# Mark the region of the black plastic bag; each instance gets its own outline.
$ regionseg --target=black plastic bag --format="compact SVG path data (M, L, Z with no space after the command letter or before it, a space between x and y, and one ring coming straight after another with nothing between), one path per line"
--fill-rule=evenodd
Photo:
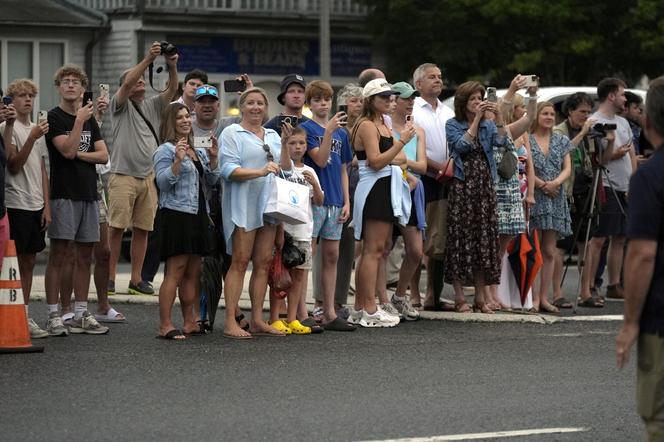
M306 257L305 253L298 248L297 248L291 235L284 231L284 244L281 251L282 255L282 259L283 265L287 268L293 268L304 264Z

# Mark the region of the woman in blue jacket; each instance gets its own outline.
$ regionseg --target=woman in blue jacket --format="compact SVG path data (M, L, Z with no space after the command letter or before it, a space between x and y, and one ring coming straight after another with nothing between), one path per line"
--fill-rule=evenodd
M153 159L157 185L160 191L159 198L162 220L161 258L166 261L166 273L159 291L160 328L158 336L167 339L184 339L186 334L200 333L193 308L197 300L198 293L196 289L201 269L201 256L206 255L210 246L207 233L211 227L207 208L206 187L214 185L220 178L217 140L211 135L212 147L207 150L193 147L192 124L188 108L180 103L172 103L164 110L160 128L160 138L163 144L154 152ZM177 290L180 298L184 322L182 331L175 328L171 321L171 313Z
M469 312L463 292L463 286L473 285L475 289L474 309L483 313L494 313L486 303L488 286L499 283L500 273L498 223L494 185L498 178L493 156L494 146L502 145L505 138L504 124L496 103L483 100L484 88L479 82L466 82L457 89L454 102L455 117L446 122L446 137L450 153L454 159L454 178L451 183L447 217L447 236L445 256L445 280L452 283L455 291L455 309L459 312ZM495 123L485 118L485 112L493 113L496 117Z

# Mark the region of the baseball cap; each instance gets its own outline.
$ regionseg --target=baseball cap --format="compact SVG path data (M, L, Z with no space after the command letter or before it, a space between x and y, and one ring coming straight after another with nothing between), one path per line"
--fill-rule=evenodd
M380 79L375 79L368 82L363 89L363 97L367 98L376 95L386 96L393 95L399 95L401 92L394 91L389 83L383 78L378 78Z
M282 105L284 105L283 97L291 84L299 84L302 88L306 88L306 82L302 76L298 74L287 74L282 80L280 86L281 91L277 98L278 102Z
M219 100L219 94L217 88L211 85L206 84L197 88L196 87L194 101L196 101L203 97L208 96L212 97Z
M421 94L413 88L409 83L405 82L398 82L392 85L392 90L399 93L399 98L407 99L412 97L416 97Z

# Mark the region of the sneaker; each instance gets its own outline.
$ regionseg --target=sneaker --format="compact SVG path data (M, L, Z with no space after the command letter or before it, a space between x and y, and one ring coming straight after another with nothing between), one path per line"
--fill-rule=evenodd
M115 281L113 280L109 280L108 283L107 291L107 295L112 296L110 295L115 295Z
M152 286L148 282L144 281L140 281L138 284L134 284L130 282L128 288L128 293L134 295L154 295L154 290Z
M316 322L317 323L322 323L324 319L324 312L322 307L315 307L312 312L312 315L311 315Z
M357 325L359 324L362 317L363 311L361 310L355 310L351 307L349 310L349 316L347 320L349 323Z
M379 308L389 315L399 320L401 319L401 314L391 303L388 303L384 304L380 304Z
M49 314L46 330L49 336L67 336L69 333L68 329L65 327L60 316L59 316L58 312L53 312Z
M377 327L393 327L399 324L399 319L393 316L388 314L381 308L377 308L376 312L372 314L367 313L366 311L362 311L362 317L359 322L359 326L372 328Z
M418 311L411 306L410 300L408 296L404 296L403 300L398 299L394 293L391 298L391 303L393 307L397 310L406 321L414 321L419 319L420 315Z
M100 324L90 313L86 311L81 318L73 320L73 325L69 329L70 332L76 334L95 334L95 335L108 333L109 328Z
M49 336L49 333L45 330L41 329L35 322L32 318L28 318L28 326L30 334L31 339L38 339L45 338Z

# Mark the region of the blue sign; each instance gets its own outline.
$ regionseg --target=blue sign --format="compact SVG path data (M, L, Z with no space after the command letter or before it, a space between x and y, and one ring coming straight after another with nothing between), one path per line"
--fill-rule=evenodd
M265 39L246 37L211 37L207 38L171 36L167 40L179 47L178 70L187 72L198 68L211 73L242 73L272 75L283 75L294 72L310 76L319 76L319 44L317 40L306 40L291 38L279 38ZM356 76L371 64L371 46L365 42L332 40L331 45L331 71L333 76Z

